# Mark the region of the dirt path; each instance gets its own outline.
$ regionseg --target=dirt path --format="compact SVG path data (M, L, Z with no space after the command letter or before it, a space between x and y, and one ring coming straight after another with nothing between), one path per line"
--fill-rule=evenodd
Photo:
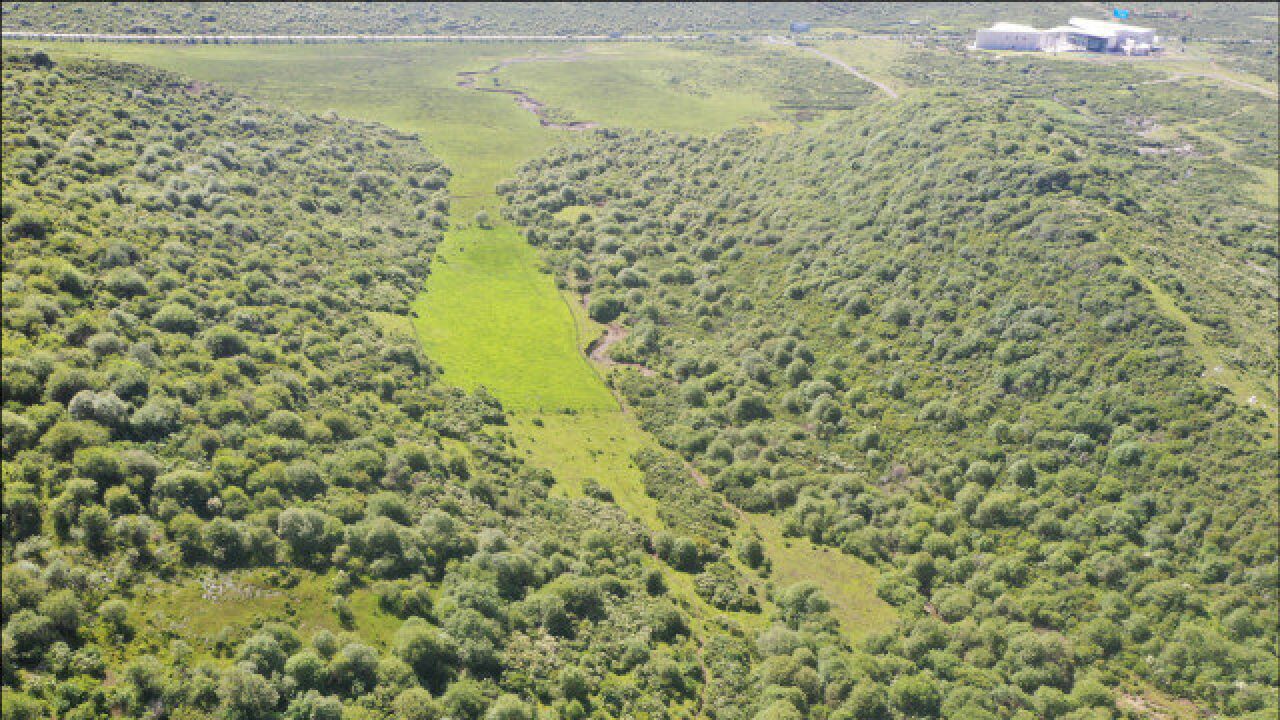
M802 49L808 52L824 59L836 66L875 86L887 94L891 99L899 99L899 94L886 84L867 75L848 63L818 49L811 47L803 47Z
M792 46L821 58L866 82L872 84L893 99L897 99L900 97L898 93L886 84L867 75L852 65L830 54L811 46L801 46L792 40L770 36L765 38L766 43Z
M531 56L506 59L483 71L463 71L456 73L459 79L456 83L458 87L482 92L503 94L512 96L518 105L537 117L541 126L559 130L582 131L599 127L599 123L587 121L581 122L557 122L546 119L546 105L522 91L496 86L498 81L496 75L499 71L508 66L521 63L547 61L571 62L583 59L580 53L571 53L556 57ZM495 87L481 87L477 85L478 79L485 76L494 78Z
M617 323L608 323L605 334L590 344L587 350L590 358L605 367L624 367L634 369L644 377L653 377L657 375L656 371L642 364L621 362L615 360L610 356L608 351L612 346L626 338L629 334L629 330Z
M638 363L619 362L609 355L609 351L614 345L628 337L631 331L615 321L605 325L606 330L604 334L591 342L586 349L588 357L605 368L622 367L633 369L643 376L648 377L655 377L658 373L651 368ZM588 307L590 295L584 293L581 297L581 304L584 310ZM615 397L619 394L615 391Z

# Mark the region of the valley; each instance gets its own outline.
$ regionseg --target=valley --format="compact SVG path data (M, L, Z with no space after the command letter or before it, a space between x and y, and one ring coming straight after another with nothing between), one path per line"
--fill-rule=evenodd
M162 32L319 33L315 44L4 43L4 718L164 717L185 720L659 720L1114 720L1269 717L1275 708L1276 249L1274 82L1258 62L1270 40L1214 4L1203 12L1252 45L1179 38L1188 51L1138 59L976 51L961 42L993 9L962 4L765 4L203 4L48 8L60 31L122 32L125 11ZM334 22L361 34L428 33L430 42L336 42ZM28 4L5 2L5 30L42 28ZM694 33L681 41L620 40L629 33ZM1204 19L1160 22L1206 33Z

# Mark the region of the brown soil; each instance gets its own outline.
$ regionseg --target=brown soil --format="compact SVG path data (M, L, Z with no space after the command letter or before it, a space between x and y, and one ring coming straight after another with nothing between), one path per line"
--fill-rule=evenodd
M629 334L629 330L617 323L609 323L606 327L606 333L588 345L587 351L590 358L605 367L622 367L631 368L647 378L656 376L656 371L641 364L620 362L615 360L609 355L609 351L612 346L626 338Z

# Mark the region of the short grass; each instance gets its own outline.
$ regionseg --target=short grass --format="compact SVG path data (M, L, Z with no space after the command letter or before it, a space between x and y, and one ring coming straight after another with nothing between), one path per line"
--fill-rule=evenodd
M692 133L716 133L755 120L776 119L768 89L741 82L742 60L660 44L590 45L580 61L520 63L503 69L499 74L503 85L520 89L576 120L597 122L609 126L653 129Z
M639 427L632 416L618 411L570 414L517 414L510 426L519 450L530 464L551 470L558 480L553 493L567 497L581 497L583 482L591 478L610 491L619 507L654 531L663 528L656 501L644 491L642 473L630 458L645 447L657 448L652 438ZM741 530L755 529L773 566L770 580L778 590L802 581L814 582L833 605L833 612L847 636L855 640L888 627L895 619L894 610L876 595L877 572L863 561L834 549L815 546L808 539L783 537L778 521L766 515L743 514L745 525ZM663 565L670 588L704 613L726 617L745 627L759 626L766 621L768 613L724 613L708 606L695 594L692 575L675 572Z
M1089 53L1064 53L1038 54L1037 57L1058 61L1109 64L1127 64L1133 67L1159 71L1189 82L1207 82L1217 86L1249 91L1271 98L1277 97L1277 85L1259 76L1230 68L1217 61L1209 46L1192 43L1186 46L1186 51L1170 50L1160 54L1144 57L1130 57L1122 55ZM1027 53L1004 53L1019 56Z
M1149 292L1157 308L1167 317L1182 326L1188 343L1205 367L1204 379L1209 383L1225 387L1236 401L1247 407L1257 407L1264 411L1269 420L1265 425L1270 433L1276 433L1276 423L1280 416L1272 400L1275 396L1274 390L1259 385L1224 360L1221 351L1209 338L1206 329L1179 307L1173 297L1154 282L1143 275L1133 261L1117 250L1118 254L1135 273Z
M558 220L574 223L578 221L579 217L584 214L594 217L595 206L583 205L570 205L559 210L554 213L554 217Z
M59 55L86 54L162 67L202 81L215 82L264 100L313 114L332 111L349 118L383 123L398 130L420 134L425 145L455 172L451 190L455 196L491 198L494 183L511 175L516 167L571 134L541 127L535 117L505 96L456 87L458 71L487 69L502 60L534 53L534 46L522 44L419 44L263 46L246 45L202 46L98 44L59 46Z
M592 478L612 494L614 502L630 516L654 532L666 528L658 514L658 503L645 492L642 473L632 460L635 453L644 448L658 448L652 437L642 430L631 415L619 411L565 414L543 413L517 414L509 424L519 451L530 464L553 471L557 481L551 492L561 497L574 498L583 496L583 483ZM700 622L712 619L725 620L744 628L760 628L767 620L766 613L726 612L707 604L696 592L693 575L678 572L666 564L655 561L655 566L661 568L671 594L682 602Z
M861 560L835 549L815 545L806 538L784 537L777 518L762 514L752 514L747 517L760 536L766 555L772 562L772 581L775 588L782 589L799 582L811 582L818 586L824 597L832 604L832 611L846 635L857 641L871 633L887 630L896 620L895 611L875 593L878 575L875 569Z
M592 478L610 491L619 507L652 529L662 528L656 501L645 493L641 471L631 459L641 449L654 446L653 439L636 424L633 418L617 410L604 412L515 414L510 426L519 450L531 465L552 470L558 481L552 492L565 497L581 497L584 482Z
M384 312L370 312L369 317L372 323L388 336L410 339L416 339L416 331L410 317Z
M425 292L413 305L415 327L428 355L443 368L445 381L468 389L483 386L511 410L617 410L616 401L580 352L574 319L550 276L539 271L536 253L511 226L500 225L492 229L471 226L449 231L436 254Z
M576 342L581 352L586 355L589 347L594 341L602 336L606 330L605 326L590 318L581 300L581 296L568 290L562 290L561 298L573 317L575 325ZM602 378L607 369L598 366L593 363L593 367Z

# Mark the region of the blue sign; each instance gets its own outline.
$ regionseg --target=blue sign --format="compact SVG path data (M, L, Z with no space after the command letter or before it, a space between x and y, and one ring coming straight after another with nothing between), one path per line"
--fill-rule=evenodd
M1119 19L1128 19L1130 16L1130 10L1126 9L1113 8L1113 14L1114 18Z

